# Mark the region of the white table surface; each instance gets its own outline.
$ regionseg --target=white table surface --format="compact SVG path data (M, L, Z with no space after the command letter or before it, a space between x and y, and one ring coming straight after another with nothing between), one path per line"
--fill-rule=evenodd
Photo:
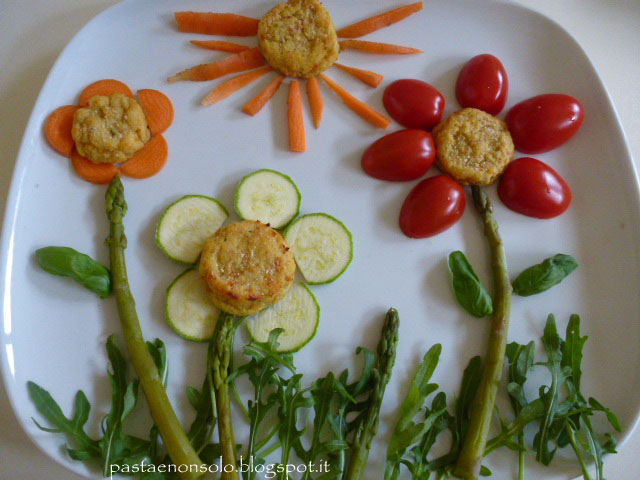
M111 0L0 0L0 226L3 220L7 194L20 142L33 105L50 68L63 48L82 26L98 13L116 2ZM518 0L518 2L542 13L555 20L577 39L592 60L606 85L622 123L637 169L640 165L640 40L640 0ZM70 473L40 452L19 427L8 402L4 387L0 382L0 480L25 480L36 479L59 480L80 480L78 476ZM606 458L605 471L607 478L618 480L636 480L640 477L637 459L640 455L640 429L621 447L619 454Z

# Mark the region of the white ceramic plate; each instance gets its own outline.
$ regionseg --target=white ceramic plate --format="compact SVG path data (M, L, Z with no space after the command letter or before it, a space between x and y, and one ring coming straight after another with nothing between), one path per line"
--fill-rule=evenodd
M356 345L375 346L385 311L392 305L399 310L402 324L396 367L383 404L381 427L370 458L368 478L377 478L384 464L384 449L397 407L420 357L435 342L443 343L443 354L434 378L452 399L468 359L484 352L489 323L468 317L453 301L445 258L452 250L463 249L484 279L489 278L486 243L471 204L458 224L439 236L422 240L406 239L396 225L402 200L416 182L384 183L365 176L358 165L363 149L382 134L349 111L325 88L326 111L322 128L315 130L306 111L308 151L301 155L287 152L286 117L286 88L282 88L264 111L252 118L238 110L269 80L265 79L212 107L200 107L197 102L218 82L166 84L166 76L224 54L192 48L187 41L200 36L177 33L171 15L176 10L218 10L260 17L274 2L218 2L131 0L114 6L90 22L64 50L47 79L26 130L11 189L2 244L2 367L9 397L22 426L40 448L57 461L89 479L100 475L67 458L61 447L64 438L39 431L29 417L41 418L27 396L26 383L30 379L48 389L67 413L76 390L84 389L92 404L89 433L96 434L110 401L104 344L108 335L121 332L113 299L103 301L69 281L46 274L35 265L33 250L46 245L68 245L108 263L104 241L108 227L103 204L104 188L83 182L72 172L69 161L50 150L41 131L47 115L59 105L73 104L83 87L99 78L118 78L135 90L156 87L170 96L176 109L174 125L164 134L170 146L170 160L160 175L141 181L124 179L130 209L126 219L129 276L146 338L162 337L169 351L170 371L169 394L185 426L193 416L183 391L187 385L201 385L206 345L186 342L172 332L163 319L164 289L184 268L167 260L153 242L155 224L163 208L180 196L191 193L215 196L231 210L234 187L243 175L259 168L275 168L293 177L303 194L302 213L324 211L341 219L353 232L356 256L347 272L334 284L312 287L323 310L317 338L296 355L296 363L307 379L352 365ZM538 157L558 170L572 187L574 198L571 208L559 218L543 221L522 216L505 209L491 188L512 274L559 251L576 256L581 267L559 286L537 297L514 298L510 339L523 342L540 337L547 314L554 312L562 331L571 313L581 314L583 332L589 336L584 362L583 390L616 411L628 436L636 421L640 399L640 334L639 265L640 225L638 184L619 121L596 71L578 44L557 24L520 6L499 2L427 0L423 11L400 23L368 36L373 40L422 47L424 55L388 57L345 52L340 61L385 74L385 83L374 91L336 70L328 74L379 110L384 86L397 78L420 78L436 86L447 98L447 114L457 109L453 83L462 64L478 53L492 53L502 60L509 74L510 92L507 107L536 94L554 92L569 93L582 101L587 115L581 130L568 144ZM394 2L340 2L326 2L338 27L398 5ZM528 461L530 477L566 479L579 473L575 464L560 458L549 469ZM496 478L512 477L517 460L511 451L502 451L486 460ZM143 414L135 416L133 430L146 431L151 421ZM240 442L245 430L237 420ZM238 40L255 45L255 38Z

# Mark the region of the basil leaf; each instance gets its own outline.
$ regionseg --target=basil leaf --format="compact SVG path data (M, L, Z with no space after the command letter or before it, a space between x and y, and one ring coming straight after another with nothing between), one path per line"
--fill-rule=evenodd
M526 269L517 276L513 283L513 292L521 296L528 296L540 293L547 290L560 282L578 267L578 264L572 256L564 254L558 254L554 256L546 259L542 262Z
M97 294L102 298L107 297L111 290L111 280L109 270L104 266L87 255L81 253L69 247L50 246L36 250L36 258L41 268L52 274L71 278L89 290Z
M449 256L449 267L452 273L452 280L455 296L458 302L467 312L476 317L481 318L491 314L493 311L492 301L463 252L459 251L454 251Z

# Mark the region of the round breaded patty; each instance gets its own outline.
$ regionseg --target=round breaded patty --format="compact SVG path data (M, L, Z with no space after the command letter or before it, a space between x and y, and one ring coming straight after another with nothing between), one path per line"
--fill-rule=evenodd
M231 224L220 229L207 241L201 255L199 270L211 300L217 307L226 312L237 315L251 315L279 301L286 295L294 280L296 268L293 254L281 235L274 229L258 221L248 220Z
M335 27L326 8L318 0L290 0L276 6L261 18L258 28L258 40L260 49L267 62L276 70L285 75L296 77L308 78L314 76L330 67L337 60L340 50Z
M514 144L505 122L500 119L480 110L472 108L466 108L453 114L441 123L433 130L433 134L436 146L436 163L445 172L464 185L489 185L495 181L513 158L514 152Z
M123 162L129 159L139 150L143 147L150 138L150 133L145 115L139 103L134 99L122 94L116 94L109 96L95 96L90 99L88 107L78 109L75 113L71 132L78 152L95 163L114 163Z

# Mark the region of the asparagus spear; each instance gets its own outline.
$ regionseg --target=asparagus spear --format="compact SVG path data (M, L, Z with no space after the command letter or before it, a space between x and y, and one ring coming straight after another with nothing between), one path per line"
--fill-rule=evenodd
M479 475L483 456L488 437L497 392L500 386L507 339L512 289L508 274L505 251L498 229L498 225L493 214L493 208L487 195L479 186L473 185L472 190L474 204L484 223L486 236L489 243L494 284L494 308L489 341L480 383L472 405L468 429L464 439L462 449L453 475L466 480L476 479Z
M370 403L367 409L363 412L352 442L352 451L346 474L343 480L359 480L363 477L372 441L377 432L379 421L379 412L382 402L386 386L390 378L395 360L396 349L398 340L399 319L398 312L392 308L386 314L385 322L382 329L381 338L378 345L376 362L372 370L371 394L369 398Z
M170 458L178 466L185 465L189 467L185 473L181 473L181 478L190 479L201 476L200 468L204 466L192 446L182 428L171 405L154 361L146 345L135 308L135 302L129 287L124 249L127 245L123 222L127 209L123 186L117 174L108 187L106 194L106 212L110 222L110 231L107 241L110 257L111 277L118 311L132 364L145 393L152 417L159 430Z

